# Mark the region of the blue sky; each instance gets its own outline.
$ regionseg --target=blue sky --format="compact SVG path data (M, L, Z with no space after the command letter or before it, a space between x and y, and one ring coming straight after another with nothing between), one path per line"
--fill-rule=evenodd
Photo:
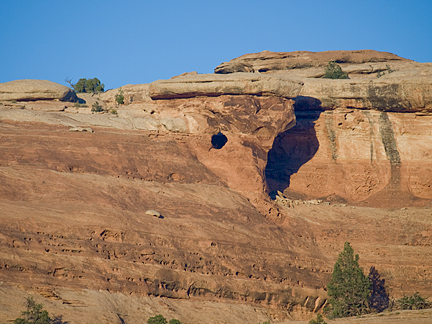
M246 1L177 1L89 0L85 1L39 0L0 0L0 83L20 79L44 79L64 84L67 77L76 82L81 77L90 78L97 77L105 84L107 89L129 84L147 83L159 79L166 79L184 72L212 73L214 68L221 63L244 54L264 51L287 51L306 50L313 51L371 49L390 52L420 62L432 62L432 0L389 1L385 0L346 0Z

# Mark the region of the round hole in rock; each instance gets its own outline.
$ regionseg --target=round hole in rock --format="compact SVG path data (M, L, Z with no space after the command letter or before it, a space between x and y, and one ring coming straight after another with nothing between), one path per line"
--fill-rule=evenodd
M226 136L220 132L217 134L213 135L211 141L212 147L216 149L220 149L226 144L228 140Z

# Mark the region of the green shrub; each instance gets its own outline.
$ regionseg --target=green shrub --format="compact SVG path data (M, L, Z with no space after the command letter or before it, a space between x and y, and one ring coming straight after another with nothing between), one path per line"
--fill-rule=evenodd
M70 79L66 79L66 83L67 81L72 87L76 93L94 93L103 92L105 87L103 83L97 78L90 79L82 78L75 84L73 84Z
M153 317L150 317L147 322L147 324L166 324L168 323L165 317L164 317L160 314L157 315Z
M171 319L169 322L169 324L182 324L180 320L176 319Z
M99 104L97 100L95 103L93 103L91 111L94 112L102 112L103 110L102 106L100 105Z
M327 66L326 65L325 72L323 78L334 79L348 79L348 75L347 73L342 71L341 67L334 61L330 61Z
M33 297L27 297L26 300L26 306L27 310L20 313L23 318L18 318L13 321L14 324L50 324L54 322L54 320L50 318L49 313L45 310L43 310L42 304L38 304L34 301Z
M168 323L167 320L163 315L159 314L153 317L150 317L147 322L149 324L168 324L166 323L173 324L182 324L180 323L182 322L177 319L171 319Z
M394 72L396 70L391 69L390 65L386 64L386 69L388 73L389 74Z
M109 112L114 115L118 115L118 111L115 109L110 109Z
M122 88L119 88L118 92L115 96L115 100L119 105L124 104L124 94Z
M432 307L432 304L426 300L426 298L421 297L418 292L417 292L410 296L405 296L397 300L396 301L396 305L397 309L408 310L417 310L421 309L430 308Z
M310 320L309 323L310 324L327 324L327 322L325 322L322 315L321 314L317 314L317 318L315 319Z
M327 286L330 298L329 302L332 310L331 317L340 317L355 316L367 313L369 312L369 302L371 291L370 292L371 283L367 277L364 274L358 263L359 257L358 255L354 255L354 251L349 242L345 242L344 249L339 255L337 262L335 264L331 280Z
M74 103L74 107L79 108L83 107L87 107L89 106L84 103L79 103L81 102L77 101Z

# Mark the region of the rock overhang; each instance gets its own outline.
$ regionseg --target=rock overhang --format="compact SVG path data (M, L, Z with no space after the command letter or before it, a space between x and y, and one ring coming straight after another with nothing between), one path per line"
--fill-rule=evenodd
M241 73L234 73L229 75L211 74L206 74L188 75L168 80L158 80L149 84L149 95L153 100L164 99L173 99L199 97L213 97L223 95L242 95L265 96L274 96L286 98L293 98L297 96L301 89L303 82L299 80L291 80L274 76L268 76L259 74Z
M0 83L0 100L5 101L10 101L14 100L19 101L52 100L69 101L75 102L77 99L75 92L69 88L51 81L45 80L23 79L25 80L17 80L4 83Z

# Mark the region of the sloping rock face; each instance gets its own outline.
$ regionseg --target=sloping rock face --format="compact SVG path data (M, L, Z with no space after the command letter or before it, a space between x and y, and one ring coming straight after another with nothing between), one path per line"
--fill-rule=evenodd
M0 101L9 101L13 100L20 101L49 100L74 101L77 99L75 92L67 87L47 80L25 80L17 80L4 83L0 83Z

